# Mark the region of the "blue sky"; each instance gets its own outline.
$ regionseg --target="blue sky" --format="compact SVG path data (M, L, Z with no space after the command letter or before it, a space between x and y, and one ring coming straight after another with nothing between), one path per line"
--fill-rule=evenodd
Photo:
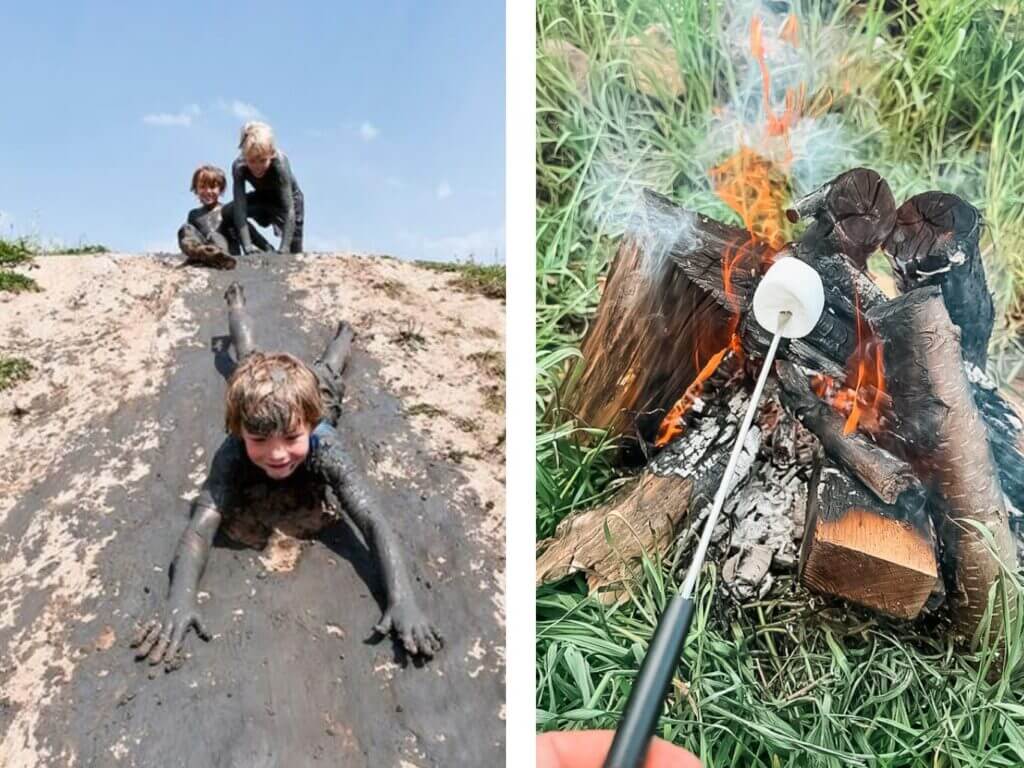
M120 251L177 250L174 233L195 201L188 188L193 167L208 161L229 170L242 122L256 116L270 122L306 196L306 250L353 249L408 258L444 259L474 257L485 264L504 257L504 3L499 0L269 3L256 0L246 3L3 3L0 12L4 42L0 79L5 107L0 115L0 235L33 235L67 244L100 243Z

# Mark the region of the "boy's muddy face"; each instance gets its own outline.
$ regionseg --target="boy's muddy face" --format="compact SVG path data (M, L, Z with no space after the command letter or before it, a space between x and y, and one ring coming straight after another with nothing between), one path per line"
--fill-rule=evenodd
M218 201L222 191L219 185L213 184L201 184L197 189L197 195L201 203L205 206L209 207L215 205Z
M273 159L273 154L264 154L255 152L246 156L245 161L248 168L255 178L261 178L267 171Z
M300 429L296 429L284 434L276 434L269 436L256 435L242 428L242 436L247 454L250 460L267 474L271 479L280 480L287 478L305 461L309 451L310 429L308 425L303 425Z

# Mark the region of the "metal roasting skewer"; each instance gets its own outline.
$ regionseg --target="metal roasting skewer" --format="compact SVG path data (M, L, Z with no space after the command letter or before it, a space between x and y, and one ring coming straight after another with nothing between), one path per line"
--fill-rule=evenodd
M823 291L820 278L811 267L792 258L784 258L776 262L764 276L754 300L754 312L759 323L774 334L766 355L728 462L681 589L669 602L659 621L632 689L620 724L604 763L604 768L642 768L665 698L689 631L695 608L694 593L715 526L724 504L749 430L756 412L781 339L805 336L817 322L823 308Z

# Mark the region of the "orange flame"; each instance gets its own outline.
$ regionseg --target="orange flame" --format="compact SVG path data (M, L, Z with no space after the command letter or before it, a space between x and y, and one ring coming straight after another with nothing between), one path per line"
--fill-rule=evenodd
M785 205L788 195L785 178L775 168L771 162L744 145L740 150L710 171L710 177L718 196L741 217L745 228L757 237L767 242L773 249L778 250L785 244L787 221L784 214Z
M881 431L885 411L890 403L885 388L883 345L860 311L859 296L855 295L857 345L848 362L846 379L843 386L827 375L819 374L812 378L812 388L817 395L846 417L843 433L848 436L859 428L872 435Z
M785 143L785 154L780 164L769 159L771 153L766 145L761 152L745 145L709 172L716 193L742 220L751 237L747 242L727 248L722 260L724 290L732 307L732 317L727 330L729 341L701 367L697 350L699 373L668 412L659 427L654 445L661 447L682 432L681 421L701 392L703 385L718 368L729 350L742 357L742 347L737 332L740 320L740 303L735 294L732 277L736 269L752 267L750 260L756 253L756 241L761 240L771 246L765 257L769 262L785 244L788 226L784 212L789 195L786 173L793 158L789 140L789 131L806 109L806 88L787 89L782 114L777 116L771 104L771 75L767 64L760 17L754 16L751 22L750 35L751 54L760 68L764 116L763 139L782 139ZM799 23L794 13L789 15L779 32L780 38L793 47L799 47Z

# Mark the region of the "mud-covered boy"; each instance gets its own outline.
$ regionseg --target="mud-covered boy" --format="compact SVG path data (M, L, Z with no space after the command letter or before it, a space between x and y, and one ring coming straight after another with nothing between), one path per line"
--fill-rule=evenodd
M197 602L198 586L215 536L225 516L236 510L244 498L244 490L253 483L271 481L309 483L321 492L329 488L362 533L378 565L386 592L386 609L375 629L382 634L394 632L410 655L430 657L442 647L441 637L420 609L402 550L388 520L390 510L385 510L368 482L360 473L336 430L344 387L341 379L353 338L352 328L343 322L322 356L311 368L287 353L267 354L255 351L252 330L241 287L236 282L228 289L229 327L239 363L229 380L226 396L226 427L229 434L216 453L173 560L169 598L163 610L140 629L133 642L138 658L147 657L150 663L178 660L183 640L192 626L203 639L211 638Z
M304 199L286 154L278 148L271 128L265 122L253 121L243 125L239 143L240 154L232 164L233 199L225 208L225 217L238 233L242 252L246 254L267 249L254 242L248 223L249 218L264 227L273 226L281 237L279 253L298 253L302 251L304 219Z
M233 225L224 219L224 209L219 200L226 187L226 177L221 169L212 165L202 165L195 170L192 176L190 189L198 198L200 205L189 211L186 223L178 230L178 244L188 264L196 264L221 269L233 269L236 265L235 255L240 252L240 246ZM249 237L264 251L270 247L258 232L252 232Z

